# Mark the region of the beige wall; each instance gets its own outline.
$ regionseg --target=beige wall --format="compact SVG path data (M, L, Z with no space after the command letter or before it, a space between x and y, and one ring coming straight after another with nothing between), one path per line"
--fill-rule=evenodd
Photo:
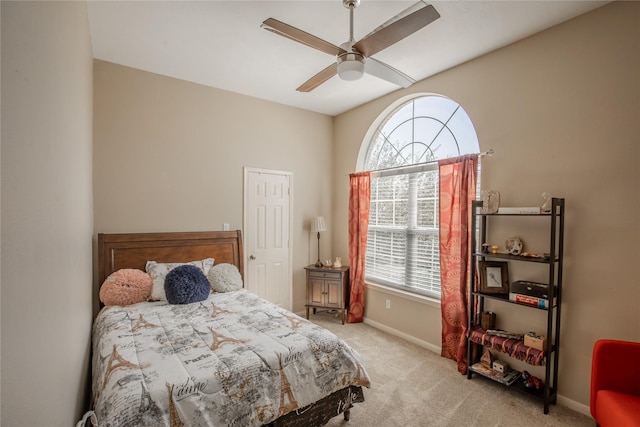
M560 400L584 412L589 398L591 352L594 340L604 337L640 341L640 281L635 263L640 256L640 119L640 2L615 2L597 10L440 74L336 117L334 145L334 177L342 177L355 170L359 149L369 127L386 108L400 98L412 93L435 93L448 96L462 105L474 122L482 150L494 149L496 154L483 160L483 189L500 190L503 206L539 205L542 191L566 198L566 236L559 386ZM394 330L429 347L440 347L439 307L420 303L368 288L366 319ZM333 239L335 252L346 252L348 187L344 179L334 182ZM499 316L511 317L515 322L497 326L527 328L529 312L496 306ZM514 229L495 229L497 242L503 242ZM511 225L527 243L526 230ZM384 299L391 299L391 311L384 308ZM530 235L529 244L536 245L538 239Z
M2 355L1 340L1 321L2 317L1 310L1 298L2 290L1 292L2 272L1 266L2 264L2 258L1 243L0 245L0 368L1 366ZM1 393L2 388L1 385L2 380L1 375L1 368L0 371L0 424L2 419L1 404L2 400ZM2 128L1 124L2 120L1 109L0 107L0 148L1 146L2 136ZM0 150L0 189L1 187L1 177L2 173L1 162L1 148ZM2 93L2 85L1 83L2 79L1 66L0 67L0 93ZM0 223L1 225L2 212L1 196L0 198ZM2 242L2 228L0 225L0 242ZM2 18L2 9L0 6L0 23ZM0 45L0 57L1 59L1 47ZM1 46L1 36L0 38L0 44Z
M414 93L437 93L451 97L463 106L475 124L482 150L493 148L497 155L483 159L483 188L501 191L503 205L538 205L543 190L567 199L566 257L559 387L562 401L586 412L592 344L599 337L640 340L640 286L632 263L638 254L640 203L638 99L639 49L638 3L620 1L367 104L333 118L100 61L94 61L94 232L178 231L220 229L223 222L242 228L242 169L246 166L294 172L293 261L294 276L293 309L300 312L304 303L304 266L315 260L315 240L309 234L309 220L318 214L327 217L330 232L323 235L322 257L347 256L347 174L355 170L358 153L367 130L384 110L401 98ZM366 320L435 350L440 347L439 306L369 288ZM506 327L528 328L529 319L523 320L522 312L496 306ZM496 229L496 241L503 241L514 229ZM528 245L537 245L540 238L522 235ZM391 299L391 311L384 308L385 299ZM541 319L531 319L537 328Z
M292 219L293 279L293 310L302 312L305 302L304 267L317 259L317 241L310 234L310 219L323 214L331 227L331 166L332 121L331 117L121 66L97 60L94 64L94 211L95 232L185 231L222 230L222 223L229 223L232 229L241 229L243 224L243 167L250 167L293 172L293 215ZM323 234L322 247L323 259L330 256L331 241L327 232Z
M2 355L1 360L2 414L1 425L6 426L72 426L78 420L86 402L91 323L92 233L92 116L92 59L85 2L3 2L1 6L2 14L2 166L1 262L2 266Z

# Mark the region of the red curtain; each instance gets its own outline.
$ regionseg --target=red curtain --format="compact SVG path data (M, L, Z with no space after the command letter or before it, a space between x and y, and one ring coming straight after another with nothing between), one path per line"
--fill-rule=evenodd
M369 217L370 197L370 172L359 172L350 175L349 218L348 230L349 238L350 291L350 299L348 315L348 323L363 322L365 303L365 287L364 283L365 271L365 258Z
M442 356L455 360L460 373L466 374L466 353L467 345L466 334L468 314L469 255L471 216L471 202L475 199L478 156L474 154L439 161L439 216L442 326Z

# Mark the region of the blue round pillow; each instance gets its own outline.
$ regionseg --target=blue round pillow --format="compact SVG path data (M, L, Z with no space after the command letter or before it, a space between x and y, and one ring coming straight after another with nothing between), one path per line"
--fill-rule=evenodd
M198 267L191 265L182 265L173 269L166 275L165 282L165 290L167 301L171 304L187 304L202 301L208 298L211 290L210 284L207 278L202 271Z

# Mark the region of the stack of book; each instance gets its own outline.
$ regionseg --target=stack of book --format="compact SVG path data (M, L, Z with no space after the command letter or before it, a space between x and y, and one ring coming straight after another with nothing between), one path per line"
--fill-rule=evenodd
M472 371L506 385L511 385L521 376L521 372L514 370L509 369L507 372L499 372L486 366L479 362L469 367Z
M518 303L535 307L548 309L550 306L555 306L557 299L557 289L554 285L554 297L551 305L549 303L549 285L541 283L528 281L519 280L510 284L509 295L509 300Z

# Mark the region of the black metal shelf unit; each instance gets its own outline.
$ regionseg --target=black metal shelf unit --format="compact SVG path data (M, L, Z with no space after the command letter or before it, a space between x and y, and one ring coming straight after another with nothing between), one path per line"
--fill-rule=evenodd
M505 386L512 389L522 391L543 401L545 415L549 410L549 403L556 404L557 400L558 370L560 335L564 233L564 218L565 200L561 198L552 198L552 212L537 214L482 214L482 201L472 201L472 225L470 266L471 268L469 294L467 369L467 378L471 379L474 374L470 366L477 362L482 351L476 352L477 358L473 359L473 346L480 346L470 340L472 331L479 327L481 314L484 310L485 298L511 304L515 304L534 310L541 310L546 311L547 320L546 331L547 342L544 384L542 392L536 393L522 386L522 381L517 381L511 386ZM540 307L534 307L509 300L508 296L497 294L487 294L479 292L479 287L476 282L478 261L487 259L502 259L519 262L541 263L547 265L548 271L549 301L554 303L550 304L548 308ZM549 245L548 256L540 257L529 257L500 253L490 253L478 252L478 243L487 242L487 225L489 221L498 221L505 216L526 218L539 217L549 221Z

